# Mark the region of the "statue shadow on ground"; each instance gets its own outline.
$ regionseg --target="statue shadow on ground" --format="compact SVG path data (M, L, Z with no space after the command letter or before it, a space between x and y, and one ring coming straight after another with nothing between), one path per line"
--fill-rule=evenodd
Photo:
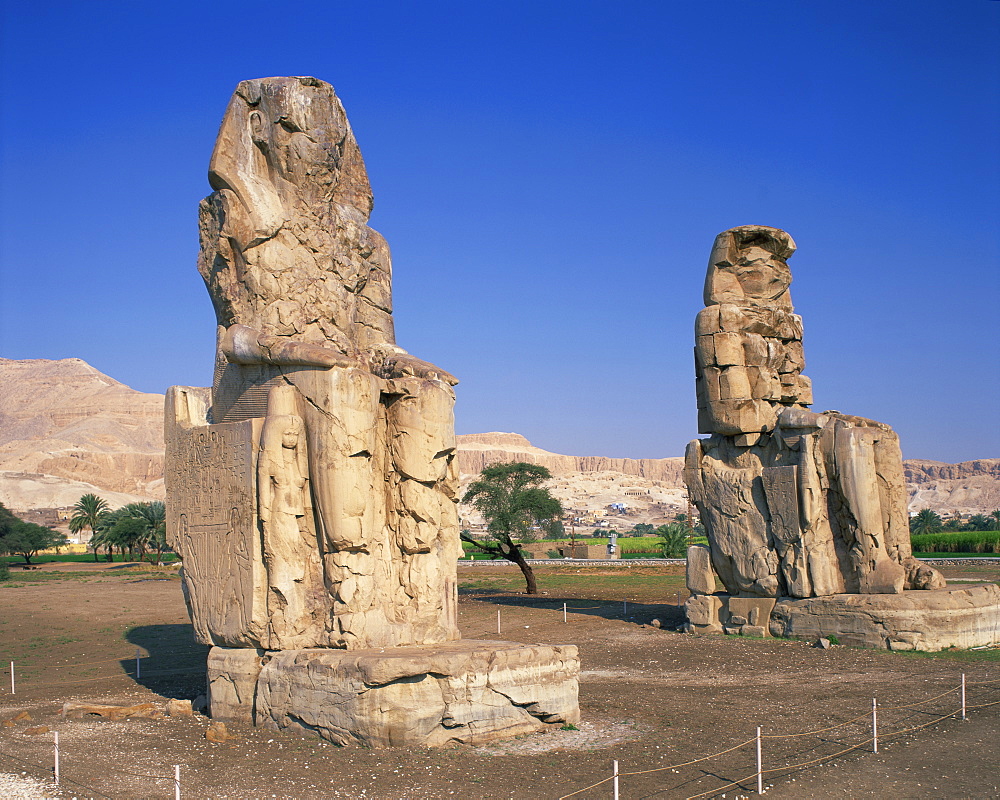
M207 657L210 647L196 642L192 624L158 624L133 627L127 632L126 641L140 649L139 675L136 679L136 661L134 657L120 661L124 671L135 679L138 684L160 695L178 698L193 698L205 692Z
M488 605L504 606L514 608L549 610L561 620L563 604L566 603L566 610L570 623L574 616L584 615L610 620L617 620L636 625L648 625L655 619L659 620L662 628L679 628L685 621L684 608L673 603L643 603L628 601L626 606L623 601L615 600L584 599L575 597L513 595L504 593L460 589L458 594L469 596L468 599Z

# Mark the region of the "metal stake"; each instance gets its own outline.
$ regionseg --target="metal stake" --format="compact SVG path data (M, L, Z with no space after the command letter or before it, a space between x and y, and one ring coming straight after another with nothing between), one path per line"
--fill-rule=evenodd
M763 795L762 776L762 762L761 739L761 727L758 726L756 730L757 731L756 738L757 775L757 795Z
M873 748L873 753L878 753L878 739L877 716L877 703L876 698L873 698L872 703L872 726Z

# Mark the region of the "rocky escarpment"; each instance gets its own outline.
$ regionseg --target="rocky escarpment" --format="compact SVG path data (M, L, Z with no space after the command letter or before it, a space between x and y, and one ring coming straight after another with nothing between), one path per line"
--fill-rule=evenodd
M138 392L106 375L78 358L55 360L36 359L24 360L0 359L0 471L6 476L0 480L0 500L14 507L36 507L38 503L59 506L64 494L55 490L60 481L73 486L73 490L100 491L145 498L163 498L163 395ZM47 476L38 492L25 489L26 475Z
M978 459L954 464L925 460L908 460L904 462L904 472L910 499L909 507L911 511L927 508L943 513L987 513L1000 507L1000 459Z
M678 488L683 485L681 475L684 458L640 459L614 458L598 456L574 456L555 454L533 446L524 436L514 433L489 432L491 433L459 435L459 464L461 473L474 475L490 464L507 461L521 461L545 466L556 476L576 472L615 472L659 482Z
M21 510L69 506L85 492L98 492L116 506L136 499L163 499L163 395L137 392L78 359L46 360L16 360L0 358L0 502ZM590 497L598 506L619 498L629 503L632 491L645 494L663 503L683 503L682 458L636 459L562 455L543 450L518 433L491 432L458 436L460 470L467 478L478 474L484 466L502 461L523 461L547 466L559 482L568 484L562 493L571 505ZM987 513L1000 507L1000 459L980 459L954 464L915 459L904 462L911 512L928 507L941 513Z

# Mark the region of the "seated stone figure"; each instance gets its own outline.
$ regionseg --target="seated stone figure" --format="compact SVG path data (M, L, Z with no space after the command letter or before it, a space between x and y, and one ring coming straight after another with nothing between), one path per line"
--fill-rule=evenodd
M185 557L193 619L202 639L223 646L279 649L326 646L356 649L457 640L454 564L458 554L453 376L408 354L394 343L391 297L391 264L387 242L366 224L374 202L363 162L343 108L330 85L312 78L273 78L240 82L228 106L211 160L209 176L214 192L200 204L200 268L218 319L216 370L211 395L175 386L168 401L168 489L179 512L169 519L170 534Z
M832 411L817 414L807 410L812 401L810 381L803 374L802 319L793 312L789 289L792 277L786 261L797 249L787 232L763 226L743 226L719 234L712 250L705 287L705 307L698 315L696 325L696 360L699 431L712 436L691 442L686 455L685 480L709 537L712 563L727 592L734 596L803 598L845 593L877 594L944 587L942 576L911 557L903 467L898 438L889 425Z

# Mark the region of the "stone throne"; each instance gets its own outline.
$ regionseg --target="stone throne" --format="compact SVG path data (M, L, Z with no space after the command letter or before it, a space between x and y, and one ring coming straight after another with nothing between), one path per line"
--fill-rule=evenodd
M218 322L213 388L171 387L166 399L166 473L168 538L183 559L185 594L198 641L212 645L208 666L210 709L214 717L314 730L329 740L373 745L488 741L578 719L576 648L462 640L457 626L458 482L453 415L455 377L396 346L392 321L390 256L386 241L366 224L374 202L365 167L342 105L330 85L310 77L247 80L238 85L224 116L208 172L213 192L199 208L200 253L198 267L211 296Z
M997 587L948 591L940 573L912 557L902 457L896 433L886 424L834 411L812 413L812 389L803 371L802 320L794 312L789 291L791 276L787 261L797 248L786 231L763 226L743 226L723 232L716 238L709 261L705 287L705 308L697 315L695 356L699 431L711 436L689 443L683 476L706 530L710 547L688 549L688 630L812 637L834 633L847 644L913 649L968 647L1000 640ZM713 572L721 579L726 591L717 594Z

